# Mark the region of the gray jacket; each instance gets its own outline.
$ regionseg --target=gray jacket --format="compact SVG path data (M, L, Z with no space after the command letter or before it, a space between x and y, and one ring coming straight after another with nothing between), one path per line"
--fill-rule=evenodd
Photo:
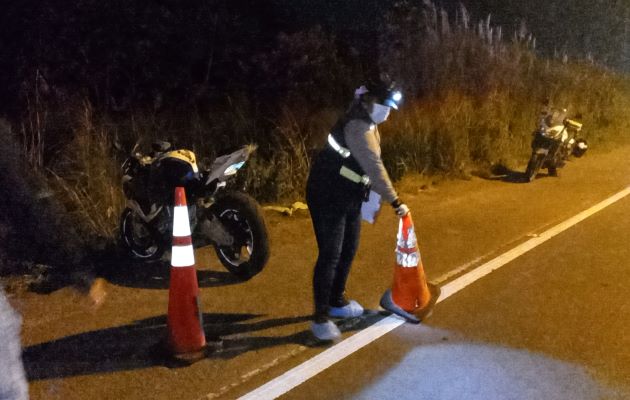
M346 144L352 155L370 179L372 184L372 190L381 195L382 199L388 203L395 201L398 197L383 163L381 157L380 136L376 124L371 124L363 120L357 119L353 119L347 123L344 129L344 136Z

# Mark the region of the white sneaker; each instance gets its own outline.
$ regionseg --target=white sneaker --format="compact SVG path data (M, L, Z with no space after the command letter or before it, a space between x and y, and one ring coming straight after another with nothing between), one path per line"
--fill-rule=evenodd
M311 330L316 338L322 341L333 341L338 339L341 337L341 333L339 329L332 321L329 320L323 323L319 323L311 322Z
M361 316L364 312L363 307L359 303L354 300L350 300L348 304L342 307L330 307L328 313L329 316L333 318L348 318Z

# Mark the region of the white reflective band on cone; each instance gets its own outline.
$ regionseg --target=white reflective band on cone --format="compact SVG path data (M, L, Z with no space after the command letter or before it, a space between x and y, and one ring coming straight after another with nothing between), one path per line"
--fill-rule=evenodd
M398 250L396 252L397 264L405 268L413 268L418 266L420 262L420 256L419 252L407 253L402 252Z
M188 210L186 206L176 206L174 209L174 217L173 236L182 237L191 235L188 214Z
M173 246L171 256L171 263L172 267L189 267L195 265L194 253L192 244L185 246Z
M399 232L397 236L397 247L400 248L411 249L417 246L417 240L414 228L408 228L407 240L405 243L404 236L400 233L402 233L402 218L399 224Z

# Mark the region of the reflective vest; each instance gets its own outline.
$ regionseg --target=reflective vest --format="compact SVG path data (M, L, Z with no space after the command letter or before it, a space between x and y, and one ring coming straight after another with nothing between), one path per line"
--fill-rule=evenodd
M314 161L309 178L307 193L315 194L320 198L337 203L350 203L361 204L369 190L369 178L352 155L345 142L344 128L351 119L345 115L335 124L327 138L327 142ZM366 113L366 120L370 122Z

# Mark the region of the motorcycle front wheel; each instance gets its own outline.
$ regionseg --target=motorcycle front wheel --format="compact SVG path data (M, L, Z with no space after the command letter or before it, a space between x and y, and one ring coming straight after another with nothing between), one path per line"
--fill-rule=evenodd
M545 154L538 154L533 152L528 163L525 173L525 177L528 182L531 182L536 176L538 172L542 166L545 158Z
M130 208L125 208L121 216L120 229L120 241L123 247L132 258L140 260L154 260L160 258L164 252L165 248L163 241L159 240L158 234Z
M269 256L269 238L262 211L256 201L245 193L233 192L221 197L211 208L211 212L216 216L233 240L231 245L214 245L217 256L225 268L233 274L243 280L248 280L260 272L267 263Z

